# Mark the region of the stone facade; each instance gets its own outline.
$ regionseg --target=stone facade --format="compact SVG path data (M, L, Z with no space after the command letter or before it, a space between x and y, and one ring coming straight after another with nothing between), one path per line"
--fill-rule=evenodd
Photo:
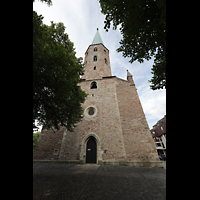
M85 57L84 61L85 65L85 73L82 77L82 79L91 80L96 79L100 79L103 77L112 76L111 71L109 55L109 50L102 44L92 44L94 45L90 45L85 53ZM97 61L94 61L94 56L96 56ZM96 67L95 69L93 68Z
M41 134L33 154L33 160L48 160L71 161L85 163L86 161L86 146L88 139L92 137L95 139L97 147L96 163L113 163L119 164L120 162L125 164L130 163L154 163L159 163L159 160L155 145L153 140L142 108L132 76L128 71L127 74L127 80L124 80L112 75L110 66L109 51L103 44L91 44L88 48L85 54L85 73L82 77L81 87L88 95L85 102L82 106L84 110L84 116L81 122L79 122L73 132L67 131L63 128L55 133L50 130L42 130ZM96 86L93 88L93 84Z

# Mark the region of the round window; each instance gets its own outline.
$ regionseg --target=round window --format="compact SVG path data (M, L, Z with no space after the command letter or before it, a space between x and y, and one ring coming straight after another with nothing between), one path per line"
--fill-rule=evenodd
M87 107L85 110L85 116L90 117L95 117L97 113L97 109L96 108L91 106L92 107Z
M91 106L88 110L88 114L91 115L95 114L94 113L94 108L92 107Z

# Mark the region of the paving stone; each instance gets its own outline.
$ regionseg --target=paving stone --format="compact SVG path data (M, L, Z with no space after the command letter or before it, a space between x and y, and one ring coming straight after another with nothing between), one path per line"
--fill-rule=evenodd
M68 164L62 163L58 164L54 163L33 163L33 199L36 200L66 199L79 200L77 199L86 200L97 200L102 199L106 200L110 199L121 200L138 200L155 200L166 200L166 170L159 168L153 168L135 167L110 165L82 164Z

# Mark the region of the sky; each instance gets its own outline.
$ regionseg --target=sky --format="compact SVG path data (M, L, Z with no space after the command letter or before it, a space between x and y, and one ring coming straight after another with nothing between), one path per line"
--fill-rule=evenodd
M146 59L142 64L136 61L131 64L129 61L129 58L123 58L122 53L118 53L116 50L120 45L119 43L122 38L122 36L119 29L113 30L112 25L108 32L105 31L104 26L105 15L101 13L100 5L98 0L72 0L74 1L66 0L52 0L53 5L49 7L47 4L36 0L33 4L33 10L44 17L42 22L45 24L50 25L52 20L55 24L56 23L62 22L66 28L64 32L68 34L70 41L74 43L74 47L76 52L76 57L81 57L84 59L85 52L90 44L92 44L95 35L98 27L101 38L105 46L109 49L109 53L111 68L112 75L127 80L127 69L133 75L133 79L146 117L149 128L152 129L154 124L163 117L166 113L166 90L164 89L151 91L148 80L152 78L151 70L153 63L153 59L147 61Z

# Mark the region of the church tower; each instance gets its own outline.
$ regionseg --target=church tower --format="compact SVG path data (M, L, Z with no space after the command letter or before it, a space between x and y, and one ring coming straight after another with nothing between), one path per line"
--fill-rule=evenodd
M85 53L85 57L84 61L85 65L85 73L82 77L82 79L88 80L89 79L100 79L103 77L112 76L111 73L110 62L109 55L109 51L104 45L98 30L98 28L97 27L97 31L92 43L88 48Z
M162 164L158 157L157 151L146 120L133 78L132 74L127 70L127 80L112 76L109 55L109 51L105 46L97 29L96 35L86 51L84 60L85 66L85 73L82 77L82 81L78 84L88 95L85 101L82 105L84 111L82 121L80 121L74 129L74 132L69 132L63 127L55 133L51 130L42 130L37 144L33 154L33 160L46 160L63 161L71 163L89 163L106 164L153 167L162 167Z

